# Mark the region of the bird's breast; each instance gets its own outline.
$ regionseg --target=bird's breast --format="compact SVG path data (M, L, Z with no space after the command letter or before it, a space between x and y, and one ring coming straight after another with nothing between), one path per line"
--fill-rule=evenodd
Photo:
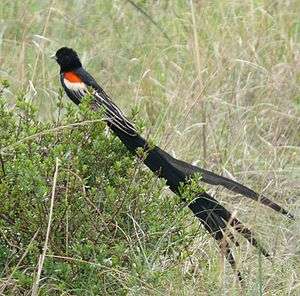
M77 74L73 72L66 72L64 73L63 74L65 87L66 86L69 90L74 91L81 91L86 90L86 86L85 84Z
M63 74L64 78L68 80L70 82L82 82L82 79L74 72L72 71L68 71L70 72L64 72Z

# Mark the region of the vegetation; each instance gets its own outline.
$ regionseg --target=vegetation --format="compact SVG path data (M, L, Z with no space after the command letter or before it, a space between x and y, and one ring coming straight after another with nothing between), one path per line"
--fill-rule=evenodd
M78 108L64 98L58 81L58 67L48 57L61 46L73 47L79 52L86 67L111 95L115 102L137 121L137 125L159 145L178 157L234 178L275 200L299 216L299 118L300 96L299 44L300 38L299 1L135 1L159 26L155 25L128 1L7 1L0 2L1 29L0 34L1 91L0 108L0 295L28 295L36 284L40 267L39 295L296 295L300 295L299 222L291 223L281 216L264 207L217 188L211 188L211 193L231 210L237 211L245 224L251 227L273 255L273 261L269 263L243 241L236 253L240 270L244 272L245 286L240 288L230 267L221 257L215 243L180 200L166 189L164 183L145 169L105 127L101 114L90 113L88 101ZM46 245L45 257L41 256Z

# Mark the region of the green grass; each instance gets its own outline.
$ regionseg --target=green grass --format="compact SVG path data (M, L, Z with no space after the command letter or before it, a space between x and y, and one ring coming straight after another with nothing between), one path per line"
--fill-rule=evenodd
M40 295L97 295L101 294L160 295L300 295L299 222L290 223L283 217L266 208L220 188L211 188L211 193L250 226L275 257L271 264L245 243L236 251L239 267L245 275L245 286L241 291L230 268L220 257L216 244L193 217L161 183L128 155L117 139L105 140L103 126L97 123L58 132L52 129L79 120L76 112L58 120L59 85L58 66L48 57L63 45L78 50L85 66L125 112L130 115L133 107L139 110L136 120L143 119L145 127L143 134L148 135L159 145L177 157L231 177L270 197L299 216L299 154L300 40L299 1L194 1L194 23L190 1L135 1L167 32L171 42L127 1L4 1L0 2L0 78L8 80L10 85L1 95L13 113L3 113L1 120L1 149L9 144L14 146L3 157L11 175L11 183L1 182L0 189L0 214L10 214L17 222L12 225L0 220L0 289L5 285L4 295L26 295L33 285L37 263L45 239L56 156L61 160L49 246L43 268ZM23 138L46 129L51 130L36 143L32 140L16 145ZM68 149L79 158L71 160L73 176L67 166ZM100 216L93 206L103 200L107 204ZM120 226L122 234L106 227L112 221ZM82 135L91 135L95 145L83 142ZM92 204L82 197L84 185L92 187L86 193ZM31 102L37 110L34 116L25 102ZM118 213L114 217L116 201L123 200ZM86 174L92 177L94 184L87 183ZM75 148L76 144L85 149L80 154ZM101 158L95 158L95 151L102 153ZM38 226L40 231L30 244ZM127 188L129 194L124 195L123 186ZM26 122L27 116L37 118ZM136 177L131 185L132 173Z

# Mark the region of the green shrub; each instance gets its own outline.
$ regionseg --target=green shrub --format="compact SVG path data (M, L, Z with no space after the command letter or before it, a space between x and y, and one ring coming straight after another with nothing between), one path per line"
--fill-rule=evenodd
M0 101L0 147L1 151L0 182L0 263L1 277L4 279L11 275L10 282L4 282L6 295L23 295L31 289L33 282L39 256L42 252L46 234L56 157L59 159L58 176L47 256L43 268L40 295L60 295L63 291L71 294L96 295L101 293L116 294L126 294L129 290L142 291L163 280L164 269L160 265L169 266L180 256L185 256L185 246L189 240L182 240L182 233L188 232L179 220L185 212L177 209L177 200L162 191L164 183L144 168L142 163L129 154L121 142L112 134L106 131L105 123L101 119L101 112L96 113L90 112L88 103L82 105L79 109L70 105L65 106L60 99L58 104L57 119L52 122L40 122L37 118L36 108L20 95L14 108L9 109L2 97ZM20 263L20 257L28 251ZM36 238L29 244L36 232Z

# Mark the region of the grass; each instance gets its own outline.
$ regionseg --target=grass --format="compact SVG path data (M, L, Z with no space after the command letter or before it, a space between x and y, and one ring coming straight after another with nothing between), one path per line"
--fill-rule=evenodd
M139 110L138 118L144 118L144 135L150 135L158 145L180 158L231 177L272 198L299 216L299 159L300 59L299 44L300 40L299 1L154 1L136 1L163 29L172 41L166 39L164 34L127 1L3 1L0 5L0 76L11 84L4 94L5 100L13 107L17 97L21 96L38 108L38 118L46 124L57 121L59 94L58 66L48 57L61 46L69 46L77 50L87 68L128 115L133 106ZM236 283L233 273L226 262L224 266L215 243L186 209L177 211L178 217L169 213L166 217L156 214L143 219L152 225L150 230L134 222L136 213L128 210L132 218L132 228L124 228L124 234L139 233L142 240L131 240L129 251L131 265L126 267L119 262L109 263L115 252L117 261L122 250L107 251L108 246L88 244L74 247L70 253L56 253L57 245L52 242L45 258L46 279L41 284L43 295L96 295L99 278L108 295L121 284L119 294L144 295L300 295L299 222L290 223L283 217L262 206L218 188L209 189L228 208L235 211L242 221L252 228L275 257L271 264L245 243L236 252L240 269L244 272L246 280L242 291ZM1 284L7 285L5 295L27 295L32 287L35 265L38 259L33 256L29 244L37 229L35 228L26 239L27 244L19 246L17 257L0 254L5 267L1 273ZM165 201L175 199L168 191L162 189L151 198L155 204L155 195L160 197L157 205L165 206ZM158 230L166 236L153 247L152 243L158 239L154 228L161 222L166 224ZM95 214L86 200L84 218ZM71 226L75 217L66 211L64 218ZM34 240L42 246L46 236L38 234ZM48 222L49 204L45 204L44 220ZM61 200L54 205L54 215L63 205ZM136 207L141 210L147 200L143 197ZM177 227L180 234L173 238L171 234L173 227ZM75 254L98 253L79 259ZM49 172L52 177L55 166L54 161ZM122 239L113 246L121 249ZM106 215L113 214L114 210L108 207ZM120 211L126 211L127 199ZM108 289L110 282L119 284ZM13 270L13 281L7 281ZM93 227L90 220L85 226ZM42 225L44 235L46 225Z

